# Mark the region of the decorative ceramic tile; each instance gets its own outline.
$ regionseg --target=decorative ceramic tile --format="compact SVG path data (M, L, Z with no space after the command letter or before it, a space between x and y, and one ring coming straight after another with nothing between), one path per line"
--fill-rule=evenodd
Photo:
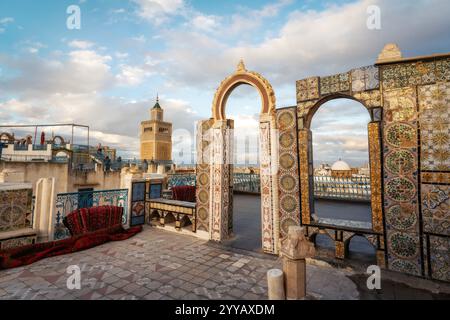
M381 102L381 94L379 90L373 90L369 91L365 91L361 92L353 93L353 97L362 102L365 106L369 108L373 108L380 107L382 103Z
M352 92L358 92L362 91L375 89L379 88L379 72L378 67L374 66L370 66L352 70L351 74L352 80Z
M383 92L384 150L384 207L386 224L388 265L390 269L415 275L420 275L422 270L420 250L419 215L418 211L419 203L418 196L419 192L417 176L418 172L417 152L418 148L416 93L415 88L408 87L409 83L408 76L411 70L416 71L407 66L389 68L401 74L394 74L392 79L398 82L391 87L405 87L403 88L387 90Z
M297 89L297 100L298 102L310 100L319 98L319 77L311 77L313 78L309 78L302 80L297 81L296 85Z
M440 280L450 282L450 238L440 237L434 236L430 236L430 266L431 270L432 278Z
M0 191L0 232L11 231L31 227L32 215L32 189L21 189L19 190L4 190Z
M431 184L435 183L440 184L450 184L450 173L440 172L422 172L421 175L421 179L422 183L427 183Z
M411 88L405 88L401 89L398 89L386 91L384 93L384 103L383 110L384 108L385 121L390 122L412 121L417 119L416 96L415 89Z
M420 128L421 132L421 166L422 170L450 171L450 151L448 147L450 143L450 83L443 83L439 84L419 87Z
M436 69L436 62L431 62L423 63L422 61L417 63L397 64L382 66L383 84L384 89L391 89L432 83L436 81L438 77L435 75L438 73Z
M445 60L440 60L435 62L436 82L445 82L445 81L449 82L450 80L450 59L443 59Z
M290 226L296 225L300 225L300 207L298 157L297 134L296 117L297 115L296 108L291 108L287 109L282 109L277 111L277 121L278 129L280 134L278 151L279 153L278 190L280 201L280 239L284 238L287 234Z
M213 120L206 120L204 121L200 121L197 125L197 160L196 171L197 177L196 190L197 226L197 230L209 232L210 206L210 188L211 172L209 149L211 142L209 131L212 125Z
M300 177L301 199L301 220L302 224L310 224L311 218L311 203L309 171L309 148L311 133L308 129L299 130L298 136L299 142L298 146L299 148Z
M320 93L322 96L324 95L341 92L346 92L350 90L350 78L349 73L341 73L343 74L332 75L334 76L322 77L320 80Z
M311 100L313 101L299 102L297 105L297 116L300 117L306 117L309 113L312 107L314 107L318 101L319 100Z
M269 122L260 122L260 163L261 169L260 173L261 185L261 202L262 224L262 233L263 250L266 252L273 253L277 252L278 235L280 234L280 222L278 210L275 210L275 198L279 194L275 194L276 186L278 182L275 178L274 166L272 152L271 148L273 135L271 123ZM295 127L295 112L291 112L290 116L284 114L281 120L283 122L281 127L288 128ZM291 139L295 142L295 136Z
M370 162L371 190L371 203L372 223L372 227L375 232L383 233L384 231L383 223L382 198L382 178L381 174L382 170L381 153L380 128L380 123L373 122L368 124L368 127Z
M440 234L450 236L450 186L446 185L422 185L421 189L423 217L424 231L429 233Z

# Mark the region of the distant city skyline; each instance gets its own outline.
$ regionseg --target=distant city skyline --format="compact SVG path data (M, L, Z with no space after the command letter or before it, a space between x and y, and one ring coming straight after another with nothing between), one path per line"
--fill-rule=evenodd
M385 0L339 0L331 4L327 1L293 0L229 1L163 0L80 0L40 1L0 1L0 122L9 124L78 123L91 126L92 144L101 143L118 149L121 156L138 158L139 148L138 130L140 121L148 118L148 111L153 106L158 92L167 119L173 123L175 140L189 132L193 135L196 121L211 117L211 105L215 91L221 81L233 71L239 59L243 58L248 69L259 72L270 81L275 91L278 107L296 106L295 81L306 77L327 75L342 72L365 65L372 65L386 43L397 42L406 57L447 51L450 40L450 6L446 0L391 1ZM252 128L260 109L259 95L254 88L239 87L231 96L227 104L227 114L234 118L238 126ZM81 10L81 30L71 30L66 27L67 7L76 4ZM382 26L380 30L369 30L366 25L368 5L380 6ZM173 154L177 154L183 144L174 144ZM336 118L353 117L339 113ZM342 133L337 130L334 136L338 139Z

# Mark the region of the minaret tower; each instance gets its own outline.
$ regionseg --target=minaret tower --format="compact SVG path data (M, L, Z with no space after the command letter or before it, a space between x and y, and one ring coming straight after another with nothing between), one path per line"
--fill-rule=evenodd
M157 94L156 103L150 110L150 120L141 122L140 135L140 156L141 160L154 161L157 163L167 163L172 161L172 124L168 122L163 121L164 112L159 103L159 97Z

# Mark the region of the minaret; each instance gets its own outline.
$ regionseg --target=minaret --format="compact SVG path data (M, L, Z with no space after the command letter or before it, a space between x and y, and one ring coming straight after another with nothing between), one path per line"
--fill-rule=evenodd
M157 94L156 103L150 110L150 120L141 122L140 139L140 159L149 161L152 160L157 163L166 163L171 162L172 158L172 124L168 122L164 122L163 118L164 114L163 110L160 105L159 97Z

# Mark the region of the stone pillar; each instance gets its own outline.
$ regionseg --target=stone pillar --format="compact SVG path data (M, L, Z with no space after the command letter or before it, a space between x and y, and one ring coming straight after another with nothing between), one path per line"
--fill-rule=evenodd
M303 227L297 226L290 226L287 237L281 242L281 254L283 258L283 269L285 276L286 298L289 300L297 300L304 299L306 295L306 263L305 259L314 256L315 252L314 245L305 238Z
M284 276L283 272L279 269L272 269L267 272L268 288L268 296L269 300L285 300Z
M37 232L38 242L44 242L53 240L54 232L54 224L56 211L55 204L56 206L56 201L55 178L40 178L36 184L36 193L34 215L34 223L33 227Z

